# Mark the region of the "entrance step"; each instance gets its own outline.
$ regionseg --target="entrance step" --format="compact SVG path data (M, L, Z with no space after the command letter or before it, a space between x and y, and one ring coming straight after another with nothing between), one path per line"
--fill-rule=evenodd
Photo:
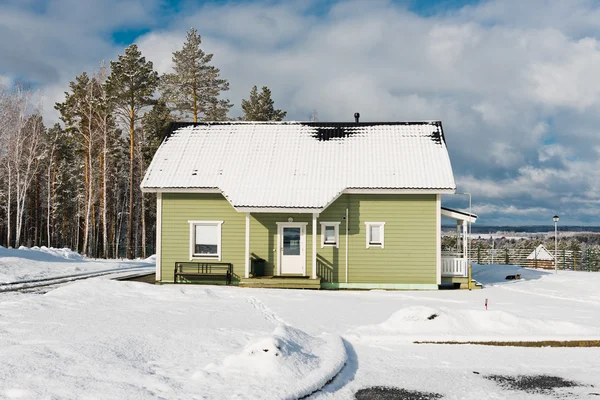
M320 289L321 282L321 278L313 279L306 277L296 277L264 276L266 277L241 278L239 282L240 287L268 288L299 289Z

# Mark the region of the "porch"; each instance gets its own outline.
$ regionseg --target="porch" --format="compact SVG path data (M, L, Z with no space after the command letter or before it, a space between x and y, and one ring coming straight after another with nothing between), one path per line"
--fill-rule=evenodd
M317 290L321 288L321 278L316 278L316 279L306 276L256 276L258 277L246 278L241 278L239 282L239 287L268 288L293 289L310 289Z
M441 214L442 216L456 221L456 251L441 251L441 280L443 284L451 284L463 286L468 284L471 278L469 274L468 244L469 224L476 222L477 215L447 208L441 207Z

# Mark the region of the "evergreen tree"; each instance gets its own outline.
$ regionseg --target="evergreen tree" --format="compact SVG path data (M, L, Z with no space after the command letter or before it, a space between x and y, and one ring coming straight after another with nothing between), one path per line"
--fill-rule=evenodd
M127 250L127 257L131 259L134 255L133 243L134 195L135 181L134 177L135 155L135 124L141 117L141 110L154 103L152 96L158 85L158 74L153 69L153 64L145 59L134 43L125 49L124 55L119 55L118 61L110 63L111 73L106 82L106 89L114 105L116 113L128 124L129 130L130 160L129 171L129 204Z
M165 102L160 98L152 108L152 109L145 114L142 119L142 126L144 134L143 152L144 156L144 161L147 166L150 162L154 154L162 142L167 132L167 129L169 125L173 120L171 113Z
M173 53L174 73L164 74L161 78L161 91L163 97L172 110L180 113L184 117L191 116L196 123L201 115L204 120L227 120L227 113L232 105L228 99L218 99L221 92L229 90L229 84L227 80L220 78L220 70L210 64L214 54L207 54L200 48L201 37L193 27L187 34L187 38L182 49Z
M98 168L95 159L99 150L99 137L98 122L95 118L96 109L101 105L103 88L98 80L90 77L84 72L70 83L71 92L65 92L65 101L61 103L56 103L55 107L61 114L60 118L65 124L67 130L75 134L78 151L84 154L85 162L83 166L84 171L85 195L83 202L85 210L85 217L83 243L83 253L89 255L93 228L92 223L94 202L97 195L95 184L97 178L95 172Z
M243 115L242 120L251 121L281 121L286 116L287 112L279 109L274 109L274 102L271 97L271 91L265 86L263 86L261 93L258 93L256 84L252 89L248 100L242 100L242 107Z
M142 142L141 151L139 152L140 164L144 167L140 169L140 179L143 179L144 172L151 161L153 156L166 135L169 124L172 120L171 114L165 102L160 99L150 111L145 114L142 120L142 127L141 134ZM142 193L140 205L141 209L140 215L141 221L141 237L142 257L146 258L146 251L148 239L155 239L154 235L156 228L156 201L151 201L154 195L149 193Z

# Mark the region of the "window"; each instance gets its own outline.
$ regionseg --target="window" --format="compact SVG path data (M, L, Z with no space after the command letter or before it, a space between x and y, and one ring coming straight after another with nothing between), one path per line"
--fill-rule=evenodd
M340 222L320 222L321 228L321 248L328 246L334 246L339 249L339 228Z
M190 259L197 258L216 258L221 261L221 226L224 221L188 221L190 224Z
M385 222L365 222L366 228L366 248L373 247L379 247L384 248L384 228Z

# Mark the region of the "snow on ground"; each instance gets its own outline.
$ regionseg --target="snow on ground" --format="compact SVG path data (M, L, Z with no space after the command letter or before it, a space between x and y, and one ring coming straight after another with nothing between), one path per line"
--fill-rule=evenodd
M287 399L302 397L335 377L324 389L308 396L312 399L352 399L358 390L375 386L384 386L438 393L449 399L535 399L554 398L587 399L600 392L600 348L528 348L463 345L413 344L414 340L481 340L600 339L600 273L562 271L506 283L504 279L514 268L495 265L496 270L485 272L490 280L482 291L309 291L185 285L153 285L96 278L64 285L44 294L0 293L0 398L13 399L59 398L64 399ZM506 389L485 375L535 375L548 374L579 382L582 386L538 394ZM494 274L503 284L491 282Z
M151 256L146 260L139 261L119 260L99 260L86 258L67 248L60 249L48 248L44 246L31 248L21 247L17 249L0 247L0 283L34 279L48 278L109 269L142 266L155 263L155 257Z
M512 265L498 265L494 264L488 265L483 265L472 263L472 278L486 286L506 284L515 282L515 280L507 280L506 277L512 275L520 274L520 279L525 280L540 279L544 276L554 272L546 270L528 268Z

